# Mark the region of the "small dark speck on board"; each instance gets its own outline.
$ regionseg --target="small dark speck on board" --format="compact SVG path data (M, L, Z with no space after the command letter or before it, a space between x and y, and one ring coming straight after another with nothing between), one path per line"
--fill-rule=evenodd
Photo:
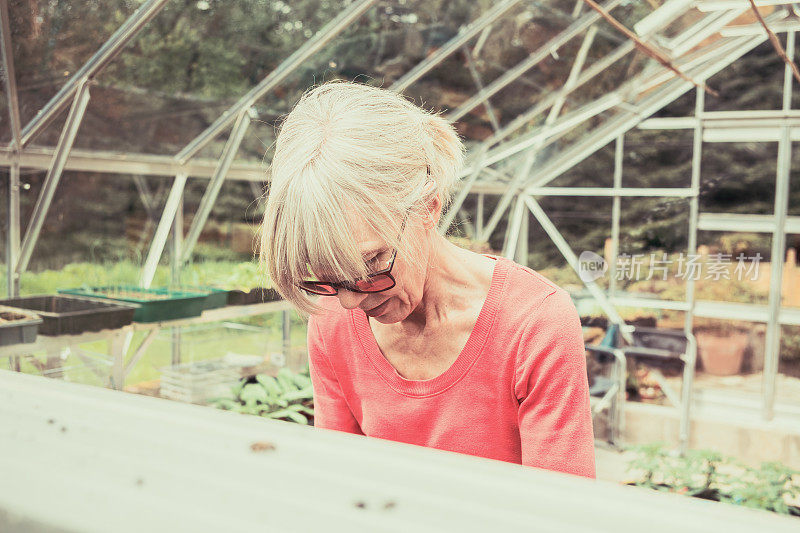
M383 508L384 510L388 510L392 509L396 506L396 502L390 500L390 501L385 502Z
M65 426L61 426L61 432L67 432L67 427Z
M51 418L49 418L47 422L49 424L53 424L55 423L55 419Z
M257 452L272 451L276 449L274 444L268 441L258 441L253 443L252 443L250 447L252 451Z
M355 507L361 509L365 509L366 507L366 503L363 501L358 501L354 503Z
M137 486L141 486L145 483L144 482L143 478L139 477L141 478L137 478L136 483Z

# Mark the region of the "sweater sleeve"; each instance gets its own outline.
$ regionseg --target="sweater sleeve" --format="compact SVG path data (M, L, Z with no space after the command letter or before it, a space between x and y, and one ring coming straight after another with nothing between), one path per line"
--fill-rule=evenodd
M517 355L515 374L515 395L519 402L518 421L521 439L522 464L591 478L595 478L594 440L583 337L578 313L567 292L560 288L545 298L523 331Z
M364 434L346 402L345 396L333 369L329 362L323 339L315 320L312 314L308 324L307 339L309 366L313 389L314 409L314 427L329 429L358 434Z

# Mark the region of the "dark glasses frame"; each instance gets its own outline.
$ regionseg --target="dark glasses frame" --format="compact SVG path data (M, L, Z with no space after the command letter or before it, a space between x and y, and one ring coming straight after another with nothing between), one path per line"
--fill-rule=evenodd
M396 286L396 280L391 274L397 253L397 249L395 248L389 261L388 267L379 271L369 274L365 280L353 281L336 282L316 280L304 280L298 283L299 287L309 293L319 295L332 296L337 294L340 288L357 293L376 293L386 291ZM358 284L379 276L387 276L390 285L379 289L359 289Z

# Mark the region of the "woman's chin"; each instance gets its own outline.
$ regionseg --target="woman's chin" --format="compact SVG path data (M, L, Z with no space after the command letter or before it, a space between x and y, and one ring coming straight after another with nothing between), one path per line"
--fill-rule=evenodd
M399 321L394 318L394 317L392 313L385 313L385 314L378 317L372 317L372 320L374 320L383 324L391 324Z
M396 309L390 306L385 312L380 315L376 317L370 317L374 320L380 323L385 324L389 324L396 323L401 321L403 317L399 316Z

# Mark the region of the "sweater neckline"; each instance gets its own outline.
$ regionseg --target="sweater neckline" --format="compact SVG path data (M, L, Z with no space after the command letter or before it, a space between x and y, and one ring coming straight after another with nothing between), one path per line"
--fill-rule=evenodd
M410 380L402 377L382 353L371 329L367 315L359 307L350 311L351 322L363 350L379 375L385 380L390 387L399 393L407 396L420 397L432 396L445 391L460 381L480 356L493 325L508 274L509 261L505 258L487 254L482 254L496 260L488 293L479 313L478 317L465 345L452 365L440 375L427 380Z

